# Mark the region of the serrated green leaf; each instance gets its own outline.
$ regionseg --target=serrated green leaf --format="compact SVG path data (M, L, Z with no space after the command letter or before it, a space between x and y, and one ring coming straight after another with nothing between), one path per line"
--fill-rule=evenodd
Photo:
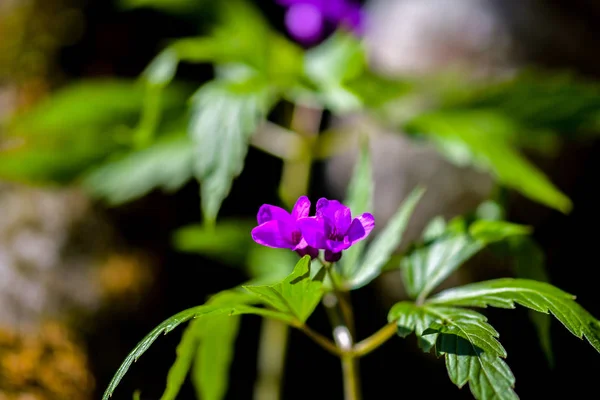
M436 343L436 352L445 355L446 366L451 381L460 388L469 382L469 387L474 397L481 400L518 400L518 395L513 391L515 380L514 375L506 363L498 356L484 352L471 343L460 336L449 334L439 334Z
M417 335L419 346L423 351L428 352L434 346L437 336L435 334L423 336L423 332L436 321L438 320L436 316L427 313L423 307L417 306L414 302L404 301L395 304L391 309L388 315L388 322L397 321L397 334L404 338L413 332Z
M371 211L373 207L373 193L374 187L370 153L368 140L365 140L361 147L356 165L348 187L345 203L352 211L356 215ZM344 257L340 260L340 264L342 272L345 277L351 277L358 267L357 262L362 256L366 241L362 241L354 245L344 252Z
M192 99L193 107L189 128L189 134L195 144L196 150L195 174L201 185L201 203L204 217L209 224L214 223L222 202L229 193L233 179L241 173L247 151L249 139L256 129L260 121L265 118L270 98L269 88L262 84L247 90L232 86L231 82L223 81L214 81L202 87Z
M467 231L464 221L460 219L456 219L446 226L445 231L435 239L434 234L440 234L442 225L436 223L435 229L431 227L426 230L426 236L430 241L421 246L416 248L404 257L401 263L403 278L408 294L412 297L424 299L441 283L467 260L490 243L529 233L529 227L501 221L495 221L479 220L472 223Z
M506 351L498 341L499 334L487 321L485 316L477 312L458 308L442 307L426 307L424 312L437 318L437 321L429 325L429 326L421 335L438 334L446 334L459 336L478 348L495 356L506 357Z
M418 306L411 302L400 302L393 306L388 316L390 322L397 321L399 335L405 337L414 330L420 341L420 347L428 352L435 342L437 354L445 355L447 367L450 379L460 388L468 382L472 393L476 399L509 399L513 400L518 398L512 389L514 385L515 380L509 368L499 356L506 356L505 350L497 340L498 334L494 328L486 322L486 317L481 314L468 310L458 308L429 306Z
M120 159L108 162L92 170L84 176L82 183L84 188L92 195L103 199L112 205L122 204L140 197L155 189L161 189L168 192L173 192L181 187L192 178L195 153L192 141L184 135L164 138L147 148L129 153Z
M514 308L518 304L539 312L546 313L550 312L574 335L581 339L585 338L600 353L600 322L591 315L575 301L573 296L547 283L524 279L505 278L471 284L443 291L429 300L428 304L441 305L483 307L490 306L504 308Z
M201 305L183 311L167 319L150 332L146 337L144 337L127 357L117 371L103 395L103 400L108 400L130 367L153 343L161 334L169 333L179 325L192 319L207 316L251 314L259 315L280 320L289 323L291 322L289 316L278 312L244 305L235 306L231 305Z
M249 285L244 287L249 291L258 296L268 305L279 311L292 316L302 323L304 323L314 310L323 295L322 282L311 279L310 272L310 257L305 255L296 265L292 273L281 282L274 285L253 286Z
M465 233L449 233L422 247L415 249L404 257L401 264L403 278L408 294L414 298L424 298L467 260L484 247L484 243L474 240Z
M385 227L371 243L368 247L356 275L349 281L351 288L356 289L366 285L378 276L387 261L391 256L401 242L404 231L405 231L413 211L424 192L424 189L418 188L412 191L403 202L398 210Z
M536 281L549 282L549 278L545 268L545 256L543 250L536 244L534 240L528 237L518 237L509 242L509 250L513 260L514 273L517 278L527 279L531 279ZM533 310L529 310L529 317L535 328L539 339L539 343L551 367L554 363L550 333L551 321L551 316L548 314L540 313Z
M519 153L511 143L512 137L517 128L510 119L497 112L484 110L466 111L441 111L422 115L409 122L407 129L416 132L427 134L442 148L453 148L460 147L463 161L489 170L494 173L501 183L518 191L529 198L565 213L569 212L572 206L570 199L553 185L551 181L538 169ZM457 162L456 158L451 160Z

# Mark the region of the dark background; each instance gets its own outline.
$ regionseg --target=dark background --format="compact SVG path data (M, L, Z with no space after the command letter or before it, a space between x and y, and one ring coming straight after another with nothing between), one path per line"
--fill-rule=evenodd
M198 256L176 253L169 246L170 233L176 228L200 220L196 184L190 184L172 197L156 193L126 206L104 211L115 224L125 245L152 251L160 266L157 282L134 313L111 312L98 317L87 341L97 386L95 398L99 398L121 361L142 337L165 318L185 308L202 303L207 295L243 282L247 278L242 272ZM575 209L568 217L549 210L516 196L512 197L508 220L535 224L535 238L546 252L548 272L553 283L567 291L578 295L578 301L594 315L600 318L600 305L596 298L597 292L599 198L595 189L600 168L600 147L597 142L566 147L554 164L546 168L551 178L573 201ZM156 53L165 38L197 34L197 20L184 19L148 10L122 12L106 1L90 0L84 8L86 26L83 37L75 44L60 51L59 63L66 80L109 75L136 77ZM599 356L588 344L575 338L556 321L551 324L555 367L550 369L537 342L536 334L524 309L514 310L485 310L509 354L507 361L517 378L516 391L523 399L544 398L596 398L598 391ZM412 336L405 340L395 338L360 361L364 399L391 398L472 398L467 387L459 390L448 380L442 360L420 353ZM342 399L340 363L298 332L293 331L286 366L283 399L327 398ZM276 189L279 179L280 161L251 148L243 175L235 181L232 193L224 203L220 216L252 216L262 203L277 203ZM128 399L135 389L142 389L142 399L158 399L163 390L168 369L173 361L180 330L159 339L130 370L115 393L115 399ZM260 321L256 316L244 317L237 344L228 399L249 399L253 388ZM523 53L530 64L565 67L595 77L600 70L597 47L578 53L560 45L553 47L524 36L524 44L532 51ZM387 311L381 304L381 293L370 287L353 293L360 338L366 337L385 323ZM600 7L593 1L556 1L546 7L551 12L578 22L588 38L599 38ZM211 76L211 67L185 65L179 71L179 77L200 84ZM281 28L283 10L265 0L258 2L273 25ZM325 194L320 165L313 171L312 199ZM329 329L326 317L320 309L308 322L325 335ZM501 9L509 20L519 13L519 1L509 1ZM188 384L180 394L181 399L193 398L192 388Z

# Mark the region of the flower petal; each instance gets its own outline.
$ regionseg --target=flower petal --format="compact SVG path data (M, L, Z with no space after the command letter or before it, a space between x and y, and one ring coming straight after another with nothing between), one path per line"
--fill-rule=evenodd
M349 241L347 237L345 237L343 241L333 240L327 240L326 243L326 250L328 250L335 253L340 252L347 249L353 244Z
M373 215L369 213L364 213L353 220L347 234L352 244L363 239L367 237L373 229L375 225L375 221Z
M315 42L320 39L323 34L324 26L324 19L321 10L315 5L304 3L290 5L285 16L285 24L290 34L299 41L307 44Z
M308 217L309 215L311 203L307 196L299 197L294 206L291 213L292 219L295 221L301 218Z
M345 235L350 227L352 220L351 216L351 212L349 208L342 205L334 212L334 223L336 232L340 235Z
M257 221L259 225L269 221L275 220L279 220L287 223L291 223L292 219L290 214L282 208L275 206L267 204L263 204L260 208L257 215Z
M297 221L297 226L300 230L304 239L309 246L319 249L325 249L325 243L324 220L314 217L305 217L307 218L302 218Z
M264 223L254 228L251 233L253 240L259 244L269 247L276 248L291 248L296 247L290 243L289 239L283 236L280 228L281 226L281 221L273 220Z

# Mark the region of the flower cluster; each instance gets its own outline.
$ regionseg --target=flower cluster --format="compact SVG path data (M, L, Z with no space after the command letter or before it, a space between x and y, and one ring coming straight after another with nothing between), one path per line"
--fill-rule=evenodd
M360 34L364 18L359 3L353 0L276 0L281 5L287 7L287 11L285 17L285 25L290 34L299 42L305 44L313 44L322 39L331 28L341 26L354 32Z
M357 242L366 238L375 226L374 217L369 213L364 213L352 219L351 210L338 201L322 198L318 200L316 207L316 216L309 216L311 202L306 196L302 196L297 201L290 213L279 207L266 204L260 207L257 217L258 225L251 232L253 240L262 245L275 248L287 248L297 252L300 256L309 255L313 258L317 257L320 250L324 250L325 261L336 262L341 258L342 251L347 249Z

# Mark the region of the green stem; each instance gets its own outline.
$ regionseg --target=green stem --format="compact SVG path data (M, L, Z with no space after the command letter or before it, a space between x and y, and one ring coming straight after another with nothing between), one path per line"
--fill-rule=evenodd
M344 400L360 400L360 384L358 370L358 361L353 350L353 337L348 327L344 322L343 313L340 306L340 300L335 291L326 294L323 299L323 303L327 311L333 330L333 337L337 347L341 353L341 359L343 376Z
M358 343L354 347L353 352L356 357L360 357L365 355L371 352L376 349L384 343L394 335L397 331L397 325L395 321L386 325L374 334Z
M358 368L358 360L351 354L341 357L343 377L344 387L344 400L360 400L360 388Z

